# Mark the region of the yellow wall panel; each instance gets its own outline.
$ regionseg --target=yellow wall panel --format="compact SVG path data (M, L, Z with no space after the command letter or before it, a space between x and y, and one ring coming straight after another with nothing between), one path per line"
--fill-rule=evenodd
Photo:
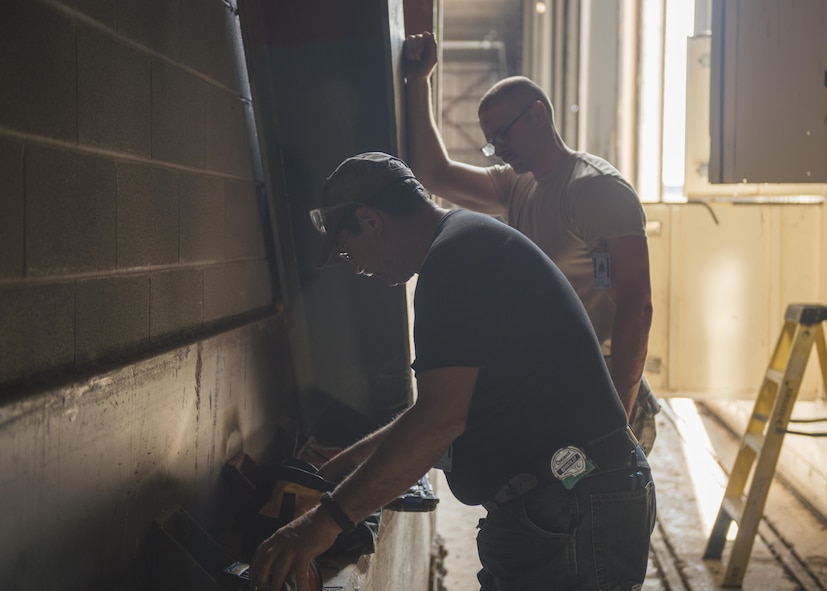
M646 205L650 226L657 221L659 236L650 235L649 241L655 314L649 344L650 369L657 366L658 372L647 371L647 376L661 395L677 394L698 397L727 397L752 399L756 394L781 328L785 309L791 303L825 303L825 213L823 205L740 205L728 203L692 204ZM800 394L801 398L812 398L820 390L820 374L815 360L811 359Z

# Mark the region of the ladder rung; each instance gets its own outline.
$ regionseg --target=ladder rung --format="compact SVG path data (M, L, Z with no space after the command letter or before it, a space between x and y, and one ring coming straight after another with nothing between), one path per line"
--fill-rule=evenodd
M766 378L776 384L781 385L784 375L784 371L772 368L769 368L766 373Z
M744 506L744 499L741 497L724 497L722 504L722 508L731 519L740 525L743 516Z
M785 315L785 321L801 324L819 324L827 319L827 306L816 304L793 304L788 306Z
M756 452L756 454L760 453L763 446L765 440L764 436L759 434L747 433L744 437L743 442L745 446L747 446Z

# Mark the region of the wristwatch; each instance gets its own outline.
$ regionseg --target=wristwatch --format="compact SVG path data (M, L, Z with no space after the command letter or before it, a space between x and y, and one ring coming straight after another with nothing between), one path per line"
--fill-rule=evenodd
M325 492L320 499L321 506L340 528L345 533L353 532L356 528L356 525L346 514L333 498L330 492Z

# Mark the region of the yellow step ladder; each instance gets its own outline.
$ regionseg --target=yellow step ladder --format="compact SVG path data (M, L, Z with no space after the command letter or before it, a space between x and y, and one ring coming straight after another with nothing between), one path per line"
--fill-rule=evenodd
M783 442L786 433L824 437L827 433L812 433L787 430L789 422L815 422L791 420L791 415L813 344L816 344L825 390L827 390L827 347L822 323L827 319L827 306L794 304L788 306L782 331L776 345L733 466L720 508L704 554L705 559L720 559L731 522L737 522L738 528L722 583L724 587L740 587L744 576ZM752 476L748 493L743 495L751 474Z

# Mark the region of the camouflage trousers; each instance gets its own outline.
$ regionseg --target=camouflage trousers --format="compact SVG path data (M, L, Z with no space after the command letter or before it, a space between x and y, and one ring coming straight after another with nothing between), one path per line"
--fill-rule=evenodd
M644 453L648 455L653 447L656 436L656 428L655 415L662 409L651 389L644 375L642 376L640 385L636 402L631 413L630 425Z

